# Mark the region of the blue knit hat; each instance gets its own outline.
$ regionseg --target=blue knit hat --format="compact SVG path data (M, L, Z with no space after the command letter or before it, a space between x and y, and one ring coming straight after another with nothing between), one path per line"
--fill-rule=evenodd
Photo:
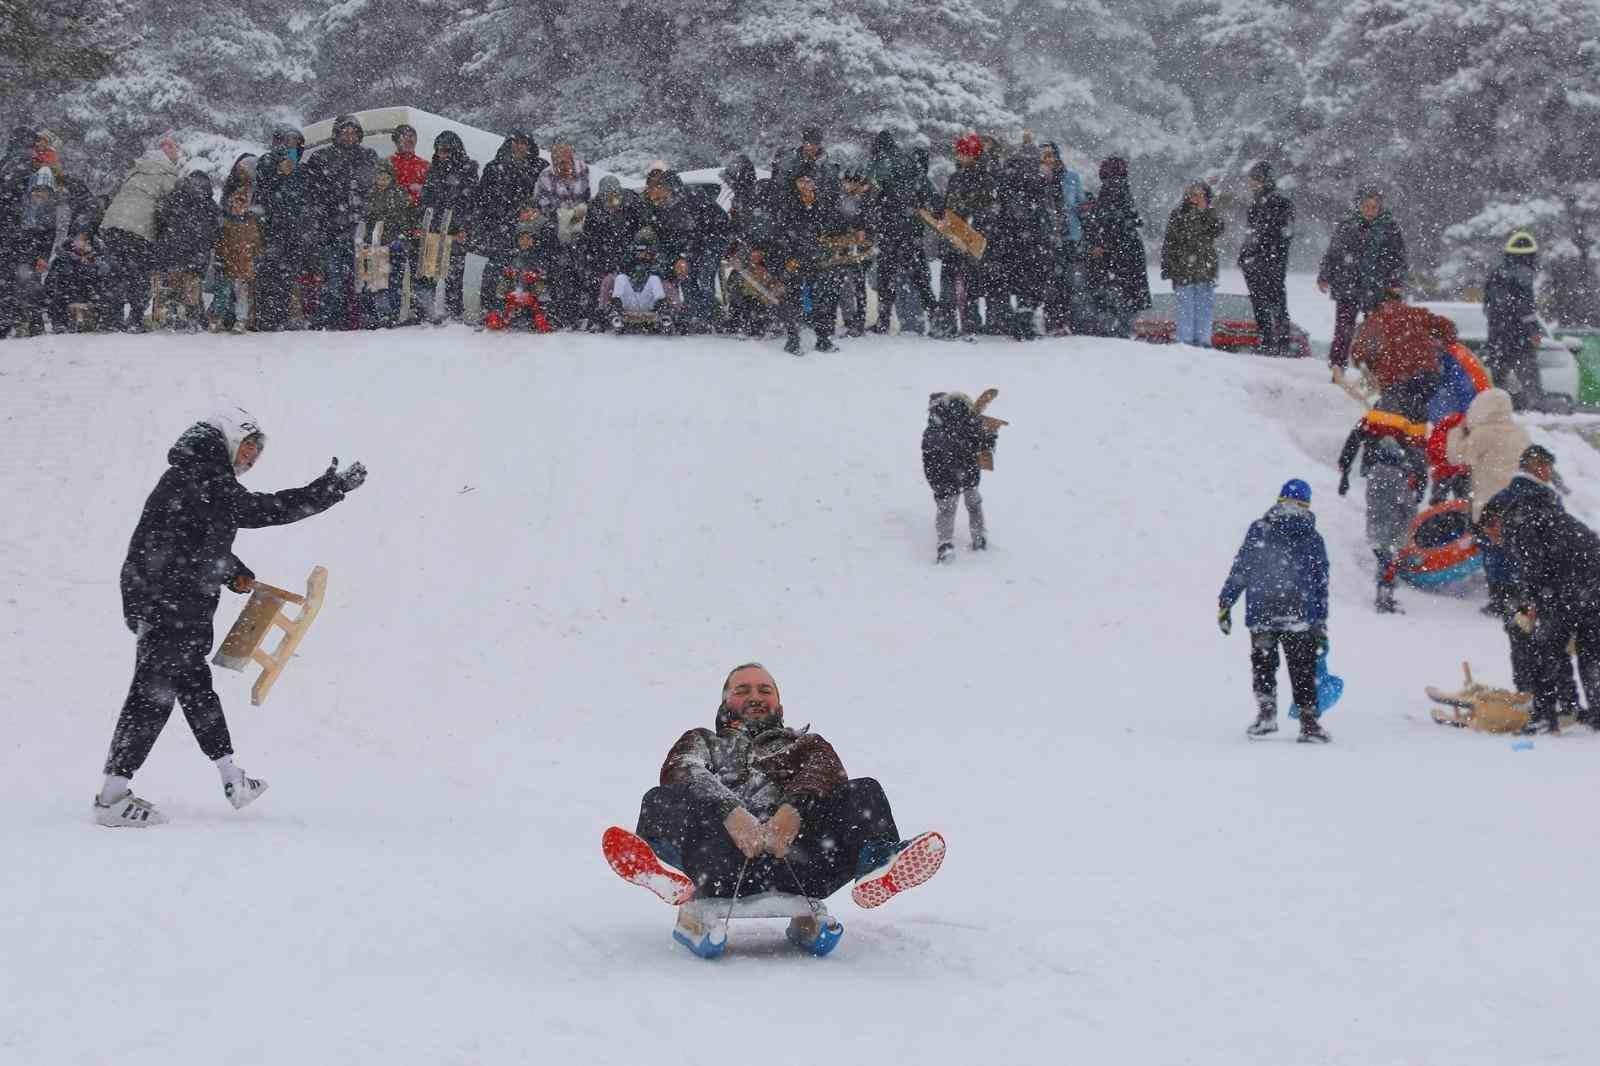
M1310 487L1305 481L1298 479L1292 479L1284 483L1279 494L1279 499L1283 501L1293 501L1309 505L1311 501L1312 492Z

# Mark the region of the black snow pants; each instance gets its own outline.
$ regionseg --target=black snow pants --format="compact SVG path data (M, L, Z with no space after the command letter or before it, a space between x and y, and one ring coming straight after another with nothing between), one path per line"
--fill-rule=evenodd
M120 327L123 322L123 303L128 305L126 324L131 327L143 324L146 307L150 304L154 249L152 243L139 235L116 228L105 228L100 235L112 259L112 275L108 281L109 301L113 313L112 328Z
M1245 269L1244 275L1262 351L1272 355L1289 355L1289 321L1286 290L1286 264L1278 267L1269 264Z
M131 778L144 763L170 715L175 699L181 706L203 754L213 760L234 753L220 700L212 686L211 670L206 660L214 638L210 619L198 623L165 625L144 630L138 639L134 677L113 735L104 773Z
M1533 636L1525 638L1529 650L1525 652L1524 671L1532 673L1535 715L1547 719L1559 714L1579 712L1578 693L1573 678L1573 658L1568 652L1569 644L1576 643L1578 680L1592 714L1600 697L1600 612L1590 611L1559 615L1547 609L1541 612ZM1515 682L1518 638L1524 636L1514 625L1507 628L1513 647L1513 671Z
M807 316L804 305L805 291L809 290L810 306L809 321L819 339L832 336L836 324L840 294L840 278L837 270L824 268L811 273L786 280L784 297L779 307L779 314L790 337L798 336L801 323Z
M796 876L807 897L825 899L855 878L860 847L870 841L899 841L899 836L888 801L876 779L851 779L803 812L801 828L784 861L765 854L750 861L738 894L743 897L766 891L796 893ZM732 898L745 859L723 827L724 817L715 803L695 798L684 786L660 786L647 793L642 802L637 832L664 861L684 871L696 884L698 897Z
M926 258L923 252L919 233L902 233L891 236L887 234L880 240L877 274L878 311L877 326L887 332L900 284L905 283L916 290L925 307L932 308L938 303L931 287L931 277Z
M1310 708L1314 714L1318 706L1316 679L1317 641L1315 634L1308 632L1264 630L1251 633L1251 659L1253 690L1260 708L1276 713L1277 682L1276 677L1279 665L1279 644L1288 667L1293 697L1303 712Z

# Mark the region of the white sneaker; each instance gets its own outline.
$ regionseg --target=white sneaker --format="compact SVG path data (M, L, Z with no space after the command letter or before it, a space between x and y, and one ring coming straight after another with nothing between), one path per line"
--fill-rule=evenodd
M102 804L97 796L94 800L93 806L96 823L101 826L115 828L119 827L146 828L167 823L167 818L149 802L136 796L129 790L119 798L108 804Z
M243 776L238 783L224 784L225 795L236 810L241 809L250 804L268 788L268 784L264 781Z

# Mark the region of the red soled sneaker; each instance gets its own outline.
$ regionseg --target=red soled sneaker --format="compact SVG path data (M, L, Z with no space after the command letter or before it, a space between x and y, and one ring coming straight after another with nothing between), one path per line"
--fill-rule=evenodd
M613 826L605 831L602 838L602 851L611 868L626 881L647 888L668 904L676 906L687 902L695 895L695 886L692 880L676 870L664 865L647 842L632 832Z
M938 870L946 854L946 840L937 832L927 832L902 842L870 842L862 848L856 885L852 891L852 900L864 909L880 906L899 893L922 884L931 879Z

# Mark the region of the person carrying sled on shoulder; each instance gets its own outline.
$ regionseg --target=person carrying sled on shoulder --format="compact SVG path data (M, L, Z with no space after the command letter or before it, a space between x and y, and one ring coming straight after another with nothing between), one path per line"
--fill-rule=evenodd
M1394 599L1397 557L1409 538L1411 526L1427 488L1426 424L1412 423L1391 412L1374 410L1365 415L1349 435L1337 461L1341 474L1339 496L1347 495L1350 485L1350 473L1358 451L1361 455L1360 474L1366 481L1366 536L1377 561L1376 612L1383 614L1404 613Z
M961 392L936 392L930 394L928 420L922 436L922 453L924 473L935 498L936 562L943 563L953 554L955 519L958 499L964 501L967 509L972 550L981 551L987 548L985 523L979 486L981 475L980 455L995 448L997 434L986 427L971 398Z
M1305 481L1294 478L1283 485L1277 502L1264 516L1251 524L1219 594L1218 626L1225 637L1232 632L1231 608L1241 594L1246 596L1246 624L1251 633L1252 686L1257 705L1257 719L1245 730L1250 737L1261 737L1277 731L1276 679L1280 646L1288 666L1293 696L1300 709L1300 743L1326 743L1332 739L1319 722L1316 665L1319 651L1327 646L1329 563L1326 548L1310 508L1311 490Z
M358 462L340 469L336 458L326 472L306 486L272 493L251 493L238 482L264 450L266 438L249 413L237 408L189 427L168 452L169 467L147 499L120 574L124 621L138 639L134 677L111 740L102 788L92 803L95 820L102 826L146 828L167 821L153 805L131 793L130 785L167 721L176 698L202 750L219 770L225 795L235 809L244 807L265 791L266 783L249 777L235 765L230 735L206 660L213 641L212 621L223 585L241 594L254 587L254 575L232 551L237 530L287 524L327 510L364 482L367 470Z
M937 831L902 840L882 785L872 778L850 778L834 748L820 734L786 725L777 682L761 664L749 662L731 670L724 682L713 728L690 728L671 748L660 771L660 785L643 796L636 834L614 826L603 837L603 851L610 865L623 879L650 889L669 904L684 904L695 898L734 899L764 893L801 894L808 900L824 900L853 879L852 899L863 908L876 907L932 878L944 859L945 841ZM834 944L819 945L815 918L792 920L788 936L796 945L821 955ZM682 911L674 937L699 954L709 955L704 929L686 928Z

